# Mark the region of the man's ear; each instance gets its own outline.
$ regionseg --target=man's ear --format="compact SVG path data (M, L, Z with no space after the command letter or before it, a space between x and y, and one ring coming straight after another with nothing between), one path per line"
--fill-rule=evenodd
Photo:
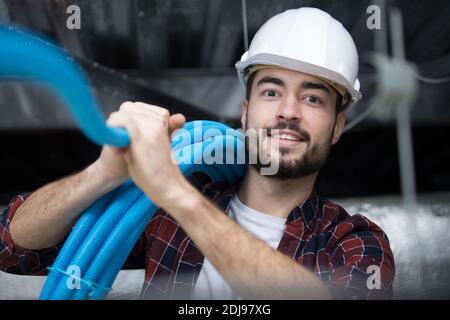
M332 145L336 144L339 140L345 126L345 122L346 118L345 115L345 111L344 113L343 111L338 113L334 130L334 133L332 141Z
M241 122L241 126L244 131L246 130L247 112L248 107L248 103L247 99L244 99L243 102L242 109Z

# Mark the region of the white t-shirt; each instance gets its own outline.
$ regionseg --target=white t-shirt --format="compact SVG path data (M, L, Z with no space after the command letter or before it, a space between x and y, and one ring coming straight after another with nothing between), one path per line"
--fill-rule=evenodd
M231 201L229 206L228 215L234 220L243 228L267 244L275 250L278 246L285 229L286 219L270 215L260 212L248 207L241 202L236 194ZM239 296L232 291L230 287L208 259L205 258L202 268L194 288L192 299L239 299Z

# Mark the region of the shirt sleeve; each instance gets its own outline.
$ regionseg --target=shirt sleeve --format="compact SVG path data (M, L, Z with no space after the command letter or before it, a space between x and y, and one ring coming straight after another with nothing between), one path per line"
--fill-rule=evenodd
M390 248L388 239L384 232L375 224L363 216L355 215L350 218L341 225L341 230L337 229L337 233L341 232L345 232L345 236L341 237L335 246L331 256L330 279L327 284L336 299L391 299L393 295L393 283L395 272L395 268L393 254Z
M19 195L12 199L8 206L0 215L0 270L8 273L26 275L47 275L47 268L52 265L64 243L65 239L55 246L48 248L36 250L23 248L15 243L11 236L9 227L14 215L19 207L32 193L27 193ZM144 267L144 263L146 243L145 234L142 234L127 259L123 267L125 269L136 269Z

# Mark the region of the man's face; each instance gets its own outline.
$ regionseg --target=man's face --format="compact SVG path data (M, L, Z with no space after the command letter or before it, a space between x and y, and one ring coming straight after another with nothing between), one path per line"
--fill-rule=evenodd
M336 116L336 106L337 92L325 82L313 76L299 72L285 69L268 67L258 71L252 84L251 95L249 101L244 101L244 108L241 120L244 129L266 129L266 133L263 137L263 143L259 143L257 147L248 149L250 153L267 154L271 161L278 161L278 171L273 177L280 179L299 178L318 172L325 163L331 146L338 141L345 122L345 117L343 111ZM258 169L264 166L259 160L254 166Z

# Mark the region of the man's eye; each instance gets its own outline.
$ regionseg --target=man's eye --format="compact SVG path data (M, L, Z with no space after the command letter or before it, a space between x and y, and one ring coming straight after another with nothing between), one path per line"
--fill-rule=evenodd
M265 90L263 93L264 96L271 97L276 97L278 95L276 91L274 90Z
M306 96L304 99L308 102L315 104L320 104L321 102L320 98L319 98L315 96Z

